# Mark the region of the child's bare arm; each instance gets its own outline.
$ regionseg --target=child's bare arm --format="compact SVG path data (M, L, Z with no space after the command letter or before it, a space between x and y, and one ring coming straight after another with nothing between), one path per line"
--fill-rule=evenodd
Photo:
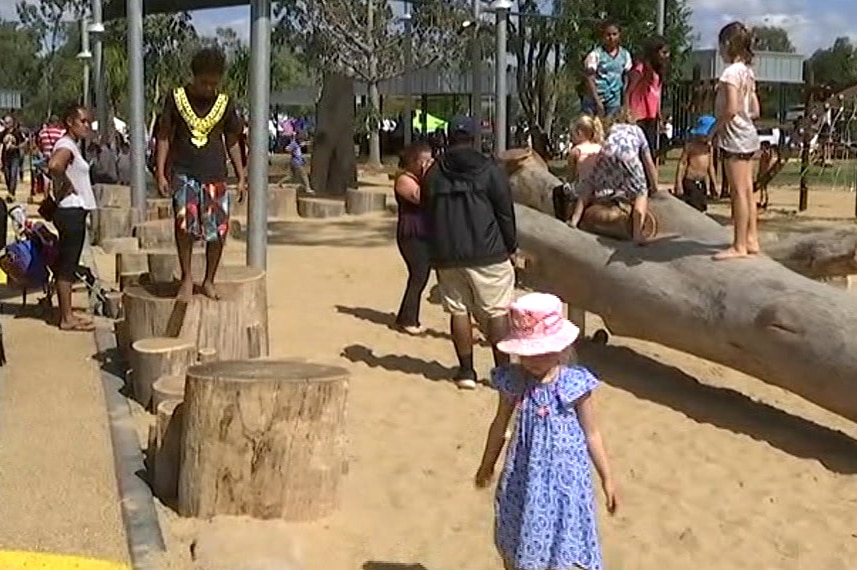
M505 435L511 417L515 407L515 402L510 396L498 391L498 400L496 413L489 429L481 462L475 478L476 487L484 487L490 482L497 460L505 442Z
M714 162L713 152L709 149L708 158L708 174L710 181L711 186L716 189L717 183L717 177Z
M568 159L568 179L571 183L577 181L579 174L578 165L580 157L580 150L574 147L569 154Z
M576 404L577 414L586 439L588 451L602 484L607 500L608 511L612 514L616 509L616 494L614 481L602 436L597 424L594 406L590 392L579 399Z
M688 158L688 153L686 145L682 150L682 153L677 164L676 175L674 183L674 195L680 195L683 193L682 181L683 181L686 170Z

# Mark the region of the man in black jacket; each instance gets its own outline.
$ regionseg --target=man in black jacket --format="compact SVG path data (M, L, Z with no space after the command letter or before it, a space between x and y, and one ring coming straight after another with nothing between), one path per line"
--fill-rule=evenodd
M477 376L473 366L473 344L471 315L477 319L493 346L508 333L508 308L513 298L515 279L511 258L518 249L512 196L507 175L493 160L486 157L474 148L481 127L469 117L455 117L449 122L448 149L426 173L421 189L421 201L431 234L430 245L431 262L436 271L445 310L450 314L451 332L459 362L459 367L454 378L460 388L475 389ZM494 348L495 365L508 363L508 357Z

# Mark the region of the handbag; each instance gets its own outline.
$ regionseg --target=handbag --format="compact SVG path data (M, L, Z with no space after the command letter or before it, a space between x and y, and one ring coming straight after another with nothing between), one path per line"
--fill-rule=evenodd
M47 221L52 222L58 205L54 198L50 195L46 195L40 204L37 211L42 218Z

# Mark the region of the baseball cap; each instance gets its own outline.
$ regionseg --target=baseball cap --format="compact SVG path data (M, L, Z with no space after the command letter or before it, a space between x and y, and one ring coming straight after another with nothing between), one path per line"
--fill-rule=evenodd
M690 131L690 134L694 136L708 136L716 123L716 117L709 115L702 115L697 120L694 126Z
M448 135L455 133L464 133L474 137L478 136L480 130L478 124L472 117L461 115L453 116L448 123L447 131Z

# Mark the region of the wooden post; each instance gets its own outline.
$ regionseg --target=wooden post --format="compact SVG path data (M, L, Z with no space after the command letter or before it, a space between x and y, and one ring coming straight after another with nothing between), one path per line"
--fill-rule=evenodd
M814 82L814 73L811 61L807 60L804 64L804 86L805 90L804 105L804 116L802 122L804 131L802 139L801 156L800 186L799 193L799 211L804 212L808 207L808 175L810 167L810 156L812 133L811 125L809 120L815 87Z
M196 347L194 343L187 340L175 338L154 337L135 341L132 346L133 391L135 399L142 405L148 408L152 398L152 388L155 381L165 375L184 374L188 367L195 363Z
M160 403L156 411L157 415L156 424L156 447L154 455L154 465L153 488L155 495L163 501L168 501L177 497L178 481L181 462L181 437L183 429L183 410L184 406L181 400L167 400Z
M338 507L340 480L346 467L345 414L349 373L343 368L284 360L223 361L193 366L188 370L185 389L184 428L177 511L183 516L207 518L217 515L246 515L263 519L312 520L332 513Z

